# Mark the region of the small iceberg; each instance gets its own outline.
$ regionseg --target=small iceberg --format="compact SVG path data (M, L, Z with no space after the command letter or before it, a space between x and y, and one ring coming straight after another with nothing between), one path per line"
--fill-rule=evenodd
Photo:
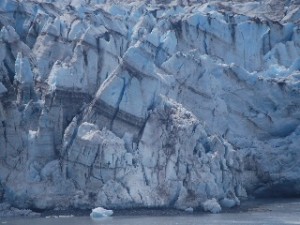
M191 207L189 207L184 210L186 211L184 212L193 213L194 209Z
M113 214L113 210L108 210L104 208L100 207L98 207L94 209L93 208L91 213L90 216L93 219L98 219L111 216Z
M213 199L209 199L203 203L203 207L204 211L208 211L215 214L216 213L222 212L221 211L222 209L218 202L215 198L211 198Z

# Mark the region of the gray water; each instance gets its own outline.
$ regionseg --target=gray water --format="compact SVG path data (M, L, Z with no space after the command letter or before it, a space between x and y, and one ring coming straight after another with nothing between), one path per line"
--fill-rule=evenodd
M95 225L99 224L104 225L199 225L205 224L209 225L218 224L263 224L267 225L278 224L300 224L300 199L296 200L291 200L271 201L271 200L245 204L242 208L231 211L218 214L211 214L195 213L179 215L156 215L151 212L151 216L147 215L132 215L128 216L124 215L119 215L97 221L92 220L90 217L70 217L30 218L8 219L0 219L0 224L13 225Z

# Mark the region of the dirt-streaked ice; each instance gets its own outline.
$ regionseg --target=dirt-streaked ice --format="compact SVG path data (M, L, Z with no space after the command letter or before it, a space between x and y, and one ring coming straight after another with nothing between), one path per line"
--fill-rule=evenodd
M300 52L299 1L230 1L138 1L96 0L86 1L2 0L0 4L0 200L19 208L46 209L64 209L70 207L83 209L101 206L109 208L148 207L167 207L183 209L201 207L206 211L218 212L224 207L231 207L240 204L240 199L248 195L265 196L296 196L300 194Z

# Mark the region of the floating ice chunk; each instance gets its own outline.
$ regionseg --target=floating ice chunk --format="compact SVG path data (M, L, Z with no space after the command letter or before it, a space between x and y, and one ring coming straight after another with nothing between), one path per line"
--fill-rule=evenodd
M113 210L108 210L104 208L100 207L96 207L98 208L93 209L91 214L90 215L91 218L93 219L97 219L105 217L108 217L112 215L113 214Z
M233 199L225 198L220 201L221 206L227 208L231 208L237 205L237 201L236 203L235 199Z
M186 207L185 211L191 213L193 213L194 209L191 207L187 208Z
M210 199L206 201L203 203L203 207L204 211L208 211L213 213L217 213L221 212L221 207L215 198L211 198L213 199Z
M59 215L58 218L71 218L75 216L71 214L69 215Z

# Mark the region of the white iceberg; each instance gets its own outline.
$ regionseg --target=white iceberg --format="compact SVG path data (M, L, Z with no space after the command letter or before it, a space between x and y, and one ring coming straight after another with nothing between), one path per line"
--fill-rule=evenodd
M225 208L231 208L237 205L239 205L239 201L237 201L234 199L225 198L220 201L220 205Z
M194 209L191 207L189 207L185 209L185 212L193 213Z
M221 207L218 202L215 198L211 198L213 199L210 199L206 201L203 203L203 207L204 211L208 211L212 213L217 213L221 212Z
M113 214L113 210L108 210L104 208L100 207L96 207L98 208L92 209L92 211L90 215L91 218L94 219L99 219L104 217L108 217L112 215Z

